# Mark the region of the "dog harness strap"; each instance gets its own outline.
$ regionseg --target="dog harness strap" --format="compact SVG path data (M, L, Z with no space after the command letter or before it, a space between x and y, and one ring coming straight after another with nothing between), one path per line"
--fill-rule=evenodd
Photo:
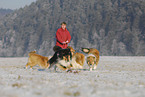
M58 42L62 45L64 44L62 43L57 40L57 42Z

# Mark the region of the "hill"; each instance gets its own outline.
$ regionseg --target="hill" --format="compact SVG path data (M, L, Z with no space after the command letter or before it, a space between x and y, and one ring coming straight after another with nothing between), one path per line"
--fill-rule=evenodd
M64 21L68 24L67 27L71 34L72 38L70 45L78 51L82 47L88 47L95 48L99 50L101 55L117 55L121 56L123 55L127 56L138 55L145 55L145 1L141 0L83 0L37 0L37 2L34 2L30 5L15 11L7 16L2 20L0 22L0 56L27 56L29 51L36 49L40 55L51 55L54 53L52 49L55 44L55 34L56 30L60 27L60 23Z
M1 19L6 15L13 12L13 10L9 9L4 9L0 8L0 19Z

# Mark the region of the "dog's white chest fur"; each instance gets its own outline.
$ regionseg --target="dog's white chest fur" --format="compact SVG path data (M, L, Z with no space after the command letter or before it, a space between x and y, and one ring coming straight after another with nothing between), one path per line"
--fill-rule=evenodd
M83 69L83 66L82 66L76 62L76 58L74 58L76 57L72 58L71 65L72 63L72 69Z

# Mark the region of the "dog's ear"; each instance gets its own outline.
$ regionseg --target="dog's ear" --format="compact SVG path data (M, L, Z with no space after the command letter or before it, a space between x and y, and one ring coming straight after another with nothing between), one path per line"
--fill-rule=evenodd
M36 50L32 51L28 53L36 53Z
M88 48L82 48L82 51L85 53L89 53L90 51L90 49Z
M70 49L71 52L75 52L75 50L70 46L66 47L69 49Z

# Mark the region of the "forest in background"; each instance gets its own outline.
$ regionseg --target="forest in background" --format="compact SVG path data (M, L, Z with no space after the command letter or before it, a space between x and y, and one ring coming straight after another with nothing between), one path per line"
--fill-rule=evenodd
M6 15L3 19L0 20L0 57L8 57L15 56L19 57L24 56L28 56L28 53L33 50L37 50L37 53L46 56L54 54L53 47L55 44L55 34L57 30L60 26L60 23L64 21L67 23L67 27L72 37L71 43L69 45L76 49L77 51L81 52L80 48L83 47L94 48L99 49L100 55L109 56L145 56L145 1L141 0L83 0L38 0L30 5L31 6L26 6L15 11L10 14Z
M6 15L13 12L14 11L10 9L6 9L0 8L0 19L1 19Z

